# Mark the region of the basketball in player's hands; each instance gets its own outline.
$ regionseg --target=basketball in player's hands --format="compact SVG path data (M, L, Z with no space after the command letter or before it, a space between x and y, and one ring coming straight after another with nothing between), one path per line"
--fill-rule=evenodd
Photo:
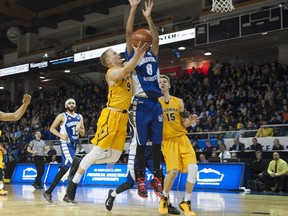
M140 41L140 46L144 44L145 43L149 44L150 47L152 43L152 37L150 32L146 29L139 29L133 33L132 38L132 42L133 46L138 47Z

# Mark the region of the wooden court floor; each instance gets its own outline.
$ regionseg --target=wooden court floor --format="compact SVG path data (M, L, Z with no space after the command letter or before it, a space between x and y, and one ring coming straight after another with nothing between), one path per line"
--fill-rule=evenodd
M111 212L107 211L104 204L109 188L103 188L87 186L78 188L76 198L78 205L67 204L61 200L65 193L65 186L60 186L56 187L53 193L54 204L49 204L42 196L44 190L36 190L30 185L11 185L6 185L6 190L10 191L8 196L0 196L0 215L11 216L47 216L101 216L146 216L159 215L158 210L158 206L159 198L154 195L152 190L148 191L149 198L144 199L139 197L134 189L130 190L119 195L114 202L114 206ZM241 193L220 193L216 192L194 191L192 198L192 206L197 216L229 216L233 215L240 216L252 216L263 215L284 216L288 216L288 196L266 195L257 195ZM170 196L173 205L177 207L184 194L184 191L171 191Z

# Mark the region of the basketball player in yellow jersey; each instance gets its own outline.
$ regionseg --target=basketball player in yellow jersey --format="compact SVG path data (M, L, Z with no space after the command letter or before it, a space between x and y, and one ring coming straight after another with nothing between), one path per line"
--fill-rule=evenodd
M128 117L128 109L129 109L132 97L132 82L130 74L134 69L139 61L144 55L145 51L149 49L149 47L146 43L141 46L135 47L136 51L136 55L128 62L122 65L122 60L119 52L117 53L111 49L107 49L100 57L101 63L105 66L109 68L105 77L109 87L108 92L108 101L106 105L107 107L103 109L97 123L97 130L94 137L91 142L95 145L89 153L83 158L75 175L71 172L74 168L72 163L70 174L70 180L72 176L72 181L69 181L66 193L69 202L74 202L75 195L77 186L80 181L82 176L87 169L94 163L100 164L101 163L113 163L118 161L121 155L125 145ZM67 201L67 199L63 201Z
M5 148L0 144L0 195L7 195L8 193L8 191L5 191L4 188L4 182L3 171L5 167L5 165L3 161L4 155L6 155L7 152Z
M160 80L159 85L164 95L158 99L162 106L163 116L163 131L162 152L165 160L167 173L164 180L164 186L163 190L164 198L161 198L159 206L159 212L161 215L168 214L168 194L179 171L188 174L186 181L185 194L184 200L179 205L180 209L183 210L186 216L194 216L195 214L191 208L191 196L197 177L198 168L196 158L195 152L186 134L187 134L186 128L197 120L197 115L192 115L188 116L187 112L185 111L183 101L179 98L169 95L170 83L170 78L164 75L160 75Z

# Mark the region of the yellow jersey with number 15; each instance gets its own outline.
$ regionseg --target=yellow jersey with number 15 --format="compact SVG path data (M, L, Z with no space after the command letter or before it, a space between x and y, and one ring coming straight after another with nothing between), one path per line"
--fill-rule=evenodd
M118 80L114 86L109 86L108 91L108 95L107 107L115 108L117 109L124 110L124 109L128 110L130 107L130 105L132 97L132 82L131 75L129 75L124 78L120 80ZM107 71L106 76L109 73L112 68L111 68Z
M164 97L160 97L159 100L162 106L163 116L163 139L166 139L180 136L186 134L187 134L186 128L182 125L181 120L180 114L181 106L180 99L176 97L172 96L171 95L168 102L164 102Z

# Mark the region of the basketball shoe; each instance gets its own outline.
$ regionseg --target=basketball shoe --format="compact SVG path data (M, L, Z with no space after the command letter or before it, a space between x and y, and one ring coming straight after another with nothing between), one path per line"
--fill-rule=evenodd
M146 179L142 177L141 178L137 178L137 184L138 194L140 197L147 198L148 196L146 186Z
M153 190L156 195L161 198L163 198L164 197L162 189L162 179L160 178L154 177L149 183L149 185Z
M8 191L6 191L3 189L0 190L0 195L8 195Z
M110 189L108 193L108 198L106 200L105 205L107 210L110 211L111 211L113 207L113 203L115 199L116 198L111 195L111 194L113 191L113 189Z
M191 206L191 201L189 200L190 201L185 202L187 201L182 201L179 205L180 209L185 212L183 213L187 216L195 216L195 213L192 211Z
M159 205L158 209L160 214L163 215L169 214L168 213L168 198L166 197L164 197L160 199Z
M53 195L49 194L45 191L43 194L44 198L50 203L53 203L52 196Z

